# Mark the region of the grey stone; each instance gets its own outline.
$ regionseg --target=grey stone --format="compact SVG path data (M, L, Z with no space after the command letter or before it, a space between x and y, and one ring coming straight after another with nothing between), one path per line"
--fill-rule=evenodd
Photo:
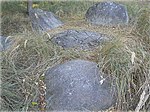
M0 51L4 51L8 49L12 44L12 41L9 39L3 36L0 36Z
M90 31L82 30L81 31L77 30L74 30L70 29L72 30L67 30L57 34L53 36L52 41L54 43L58 44L58 45L63 47L64 48L71 48L75 47L78 48L76 47L83 49L88 49L98 46L99 44L104 42L110 40L110 37L105 34L102 34Z
M47 110L66 111L84 111L88 110L93 111L104 110L114 105L116 101L115 91L116 87L113 85L112 80L111 78L99 72L99 70L96 63L88 61L77 59L79 60L75 60L69 61L64 63L48 69L46 73L45 74L46 92Z
M34 30L40 32L45 31L49 31L47 30L53 29L62 25L64 24L58 19L59 18L55 16L52 12L44 11L40 9L32 9L29 11L29 15L31 20L32 26Z
M129 19L126 7L124 5L113 2L107 1L109 2L100 2L94 5L88 9L85 15L87 20L88 21L93 24L98 25L112 25L127 24L129 20Z

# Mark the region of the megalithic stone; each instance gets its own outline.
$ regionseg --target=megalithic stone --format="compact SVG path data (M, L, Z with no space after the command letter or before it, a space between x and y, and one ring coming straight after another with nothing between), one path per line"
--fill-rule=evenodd
M34 9L34 8L30 10L29 14L31 21L33 30L39 32L44 32L55 28L63 25L63 21L62 23L56 15L51 12L40 10L42 9Z
M53 43L58 44L58 45L63 47L64 48L72 48L87 49L91 49L98 46L98 45L103 43L104 42L110 41L112 37L108 36L108 35L95 32L84 30L76 30L71 29L64 31L57 34L53 36L52 41Z
M129 19L127 9L124 5L114 2L108 1L106 2L101 2L97 3L89 8L86 13L85 16L87 21L95 25L124 25L128 24Z
M88 61L77 59L78 60L74 60L66 62L62 64L57 65L54 67L48 69L45 74L46 94L47 110L50 111L52 110L57 111L87 111L85 110L96 111L103 110L107 109L112 106L115 105L116 99L116 87L114 82L113 84L113 78L111 78L107 75L102 74L99 70L96 63Z

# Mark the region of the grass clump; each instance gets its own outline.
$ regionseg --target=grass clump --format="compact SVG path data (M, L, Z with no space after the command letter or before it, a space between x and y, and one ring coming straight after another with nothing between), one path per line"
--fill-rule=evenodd
M120 41L116 40L118 41L115 41L102 47L102 48L99 53L99 63L101 67L101 69L104 73L109 74L114 77L116 78L116 82L118 94L118 100L117 109L126 110L134 110L136 107L139 100L140 92L139 91L142 85L149 80L149 74L150 60L149 62L150 57L149 53L144 50L142 45L139 45L135 43L133 43L134 41L133 39L131 45L135 44L134 47L125 44ZM144 58L143 56L144 54Z
M17 33L21 33L21 32L23 33L26 29L31 30L32 30L31 28L31 24L28 22L30 21L28 17L26 17L28 16L21 13L18 13L14 14L10 13L12 14L5 14L7 15L3 14L5 15L2 14L1 23L2 21L1 25L2 29L1 30L1 34L2 32L3 36L13 35Z
M1 95L2 103L2 107L4 107L0 110L6 110L21 111L29 110L32 108L34 109L31 104L32 101L38 102L38 97L37 97L39 93L38 86L38 82L41 76L45 71L47 67L55 64L59 59L59 50L56 49L58 48L54 46L50 43L46 43L42 36L36 36L38 35L30 32L26 32L28 33L19 34L13 37L13 40L15 40L15 43L14 43L12 48L5 52L2 52L1 57L2 55L1 70L3 75L2 76L2 82L1 87L2 91Z
M17 13L21 13L26 11L26 7L22 7L21 3L22 4L24 3L22 2L17 0L9 1L2 0L1 3L1 12L7 14L11 13L10 12L14 14Z
M144 8L140 10L138 16L137 17L136 26L135 24L135 29L134 33L140 38L137 39L139 39L144 43L148 45L150 44L150 8Z

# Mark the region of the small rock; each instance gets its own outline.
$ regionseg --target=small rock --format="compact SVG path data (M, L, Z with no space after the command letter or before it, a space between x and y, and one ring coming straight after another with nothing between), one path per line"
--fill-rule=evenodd
M11 46L12 42L11 40L6 38L7 37L1 36L0 37L0 51L2 51L6 50Z
M115 92L116 88L115 86L112 86L112 79L111 79L107 76L100 73L96 63L88 61L77 59L79 60L75 60L69 61L67 62L48 69L45 75L46 91L47 110L64 111L84 111L88 110L93 111L104 110L110 107L115 104L116 100Z
M29 14L31 21L33 29L39 32L43 31L47 31L51 29L53 29L62 25L64 24L51 12L45 11L44 11L40 9L31 9L29 12Z
M113 2L107 1L109 2L100 2L94 5L88 9L85 16L86 16L87 21L88 21L93 24L98 25L111 25L126 24L128 23L129 19L126 7L124 5Z
M90 31L80 30L82 31L76 30L68 30L64 31L55 35L52 39L52 42L58 44L58 45L63 47L64 48L70 48L77 47L83 49L89 49L97 46L101 43L109 40L110 38L110 37L104 34L102 34Z

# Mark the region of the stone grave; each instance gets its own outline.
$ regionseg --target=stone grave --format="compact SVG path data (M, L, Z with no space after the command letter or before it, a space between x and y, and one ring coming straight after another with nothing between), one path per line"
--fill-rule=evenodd
M31 9L29 12L29 16L31 21L33 30L40 32L47 31L51 29L53 29L62 25L63 25L63 21L62 23L58 18L58 17L55 16L52 12L44 11L40 9Z
M58 45L63 47L64 48L73 48L86 49L90 49L97 46L102 43L107 41L111 39L112 38L105 34L102 34L90 31L82 30L77 30L69 29L71 30L67 30L57 34L53 36L52 41L54 43Z
M62 111L87 111L85 110L94 111L104 110L114 105L116 101L116 95L115 97L116 91L116 86L112 84L114 80L107 75L105 75L100 72L97 64L93 62L77 59L78 60L74 60L66 62L62 64L57 65L54 67L48 69L45 74L46 93L47 105L47 110Z
M129 19L127 10L125 6L121 4L109 1L105 2L101 2L97 3L89 8L86 13L85 16L87 21L95 25L121 25L119 24L123 25L128 24Z

